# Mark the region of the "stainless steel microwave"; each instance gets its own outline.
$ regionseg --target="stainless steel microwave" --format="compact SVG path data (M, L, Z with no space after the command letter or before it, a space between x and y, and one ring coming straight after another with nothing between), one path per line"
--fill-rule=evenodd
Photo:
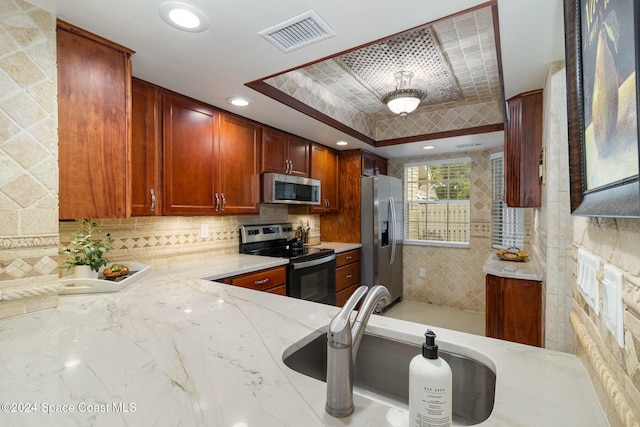
M262 203L269 203L292 204L300 204L319 205L321 194L321 181L314 179L274 173L264 173L262 176Z

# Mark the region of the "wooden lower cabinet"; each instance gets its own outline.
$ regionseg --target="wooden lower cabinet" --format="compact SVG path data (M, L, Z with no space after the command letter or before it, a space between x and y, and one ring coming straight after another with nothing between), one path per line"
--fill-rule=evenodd
M278 267L272 268L230 277L220 280L220 282L231 285L283 295L286 295L286 266L280 266Z
M358 249L336 254L336 299L336 306L342 307L353 293L360 285L360 249Z
M535 346L542 347L543 343L542 302L542 283L538 281L498 277L491 275L486 275L486 336Z

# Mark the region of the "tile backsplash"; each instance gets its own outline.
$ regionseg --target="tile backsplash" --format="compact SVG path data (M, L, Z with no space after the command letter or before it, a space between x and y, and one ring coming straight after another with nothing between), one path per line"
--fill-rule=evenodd
M55 25L55 15L21 0L3 0L0 10L0 307L0 318L55 307L58 301L56 280L57 276L58 220L57 115L57 91Z

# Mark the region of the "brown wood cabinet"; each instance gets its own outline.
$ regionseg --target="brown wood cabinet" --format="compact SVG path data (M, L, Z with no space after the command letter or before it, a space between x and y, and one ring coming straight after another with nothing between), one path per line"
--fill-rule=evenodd
M360 285L360 249L357 249L337 254L336 255L336 306L342 307L353 293Z
M160 185L160 162L162 142L161 137L161 93L159 89L151 84L134 78L132 82L132 146L131 150L132 166L132 197L131 212L133 216L156 215L162 215L162 193Z
M105 218L125 218L130 215L131 197L131 159L130 155L131 133L131 56L133 51L59 20L57 26L58 125L59 191L59 219Z
M313 143L311 147L311 178L317 179L321 181L321 203L319 206L313 205L309 208L310 213L335 213L339 211L338 188L339 165L338 156L338 152L322 145Z
M262 134L262 153L261 172L269 172L287 174L305 177L309 177L310 163L310 143L304 139L270 128L264 127Z
M362 175L367 176L372 176L380 174L387 175L387 166L388 162L387 159L367 151L362 151Z
M278 294L286 296L286 266L280 266L274 268L262 270L256 272L248 273L223 279L220 282L231 285Z
M250 121L220 112L205 104L175 94L164 94L163 166L164 174L164 214L169 215L255 214L259 212L259 184L258 161L260 150L260 126Z
M539 166L542 148L542 90L537 90L518 95L507 101L508 122L505 134L504 155L505 203L510 207L541 207L541 183L539 177Z
M213 214L220 211L220 194L215 192L215 170L216 152L215 135L217 112L212 108L185 97L165 93L164 98L163 144L164 202L163 210L165 215L200 214Z
M537 281L498 277L491 275L486 275L486 336L541 347L543 346L542 299L542 283Z
M220 213L233 214L258 214L260 209L259 174L258 168L260 155L261 127L253 122L228 114L222 113L219 117L219 144L217 168L219 172L217 187L225 204L221 208Z
M364 162L363 162L365 151L357 149L353 150L339 151L339 174L340 184L338 197L339 201L339 213L332 215L325 215L321 216L321 240L326 241L343 242L347 243L360 242L361 195L360 186L360 180L362 175L364 175ZM382 158L378 161L384 163L386 172L386 160Z

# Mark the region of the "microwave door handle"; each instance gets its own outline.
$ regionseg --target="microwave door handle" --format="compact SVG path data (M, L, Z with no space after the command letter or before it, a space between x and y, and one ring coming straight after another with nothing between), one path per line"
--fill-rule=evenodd
M389 196L389 202L390 220L391 224L390 228L391 234L391 250L389 264L393 264L395 259L396 245L396 215L393 197Z

